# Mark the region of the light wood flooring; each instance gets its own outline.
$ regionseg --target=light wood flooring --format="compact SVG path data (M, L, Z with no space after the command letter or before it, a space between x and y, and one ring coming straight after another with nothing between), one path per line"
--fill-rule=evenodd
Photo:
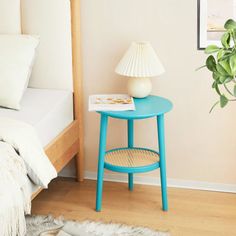
M96 181L86 180L80 184L71 179L59 178L51 183L48 190L45 190L37 196L33 202L32 214L41 214L46 215L50 213L56 216L63 215L66 219L83 220L87 219L106 222L111 222L123 223L131 225L146 226L151 228L165 231L167 230L174 236L220 236L236 236L236 194L232 194L204 191L169 188L169 211L164 213L161 209L161 193L159 187L151 186L136 185L133 192L128 191L126 184L120 183L105 182L104 187L102 212L98 213L94 211L95 205Z

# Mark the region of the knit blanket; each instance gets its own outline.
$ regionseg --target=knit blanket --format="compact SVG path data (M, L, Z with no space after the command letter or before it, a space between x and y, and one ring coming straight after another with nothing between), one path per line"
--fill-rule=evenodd
M26 236L26 229L25 214L30 214L31 210L31 193L27 187L27 175L36 184L42 187L46 187L51 180L57 176L56 170L55 169L45 154L43 148L38 139L33 127L25 123L5 118L0 118L0 236Z
M26 168L23 159L20 158L12 146L6 143L1 141L0 144L0 226L0 235L4 236L8 236L25 235L26 231L25 220L24 214L29 214L30 212L31 205L30 203L31 193L27 191L27 184L25 176L27 175Z

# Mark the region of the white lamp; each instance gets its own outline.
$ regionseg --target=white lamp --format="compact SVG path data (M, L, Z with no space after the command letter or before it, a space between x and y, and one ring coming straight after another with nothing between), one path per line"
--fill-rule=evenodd
M128 50L123 57L117 66L115 72L121 75L125 76L130 77L128 81L128 93L132 96L138 98L143 98L147 96L151 93L152 87L151 80L148 78L157 76L162 74L165 72L164 68L156 54L154 50L149 42L132 42L132 43Z

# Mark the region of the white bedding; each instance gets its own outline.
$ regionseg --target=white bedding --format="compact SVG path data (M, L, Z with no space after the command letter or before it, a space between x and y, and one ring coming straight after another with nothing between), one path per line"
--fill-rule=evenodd
M0 205L0 225L1 223L0 235L17 235L21 236L25 235L25 226L24 213L30 213L30 193L25 185L25 181L23 181L26 177L26 172L32 182L47 189L49 182L57 176L57 172L47 157L39 140L34 127L24 122L2 117L0 117L0 126L1 154L0 165L1 169L0 173L1 173L0 183L1 189L0 194L1 198ZM10 197L11 201L7 201ZM18 200L22 198L22 202ZM3 208L7 205L7 207Z
M12 110L4 108L0 108L0 117L6 117L18 120L23 121L34 126L38 134L40 140L43 146L45 146L49 143L73 121L73 97L72 92L63 90L41 89L36 89L28 88L25 93L22 100L21 105L21 111Z
M26 178L26 183L27 187L26 185L27 190L31 193L31 195L36 192L40 189L40 187L32 182L27 176Z
M24 214L30 214L31 210L31 206L30 202L31 196L28 188L27 187L27 180L25 177L27 173L25 164L22 158L20 158L13 147L9 144L5 142L0 141L0 205L0 236L19 235L25 235L26 227Z

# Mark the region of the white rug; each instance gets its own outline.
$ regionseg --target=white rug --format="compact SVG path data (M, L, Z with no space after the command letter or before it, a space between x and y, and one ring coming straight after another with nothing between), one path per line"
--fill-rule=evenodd
M50 216L26 216L27 228L27 236L169 236L169 233L159 232L151 230L147 228L141 227L135 227L118 224L104 224L99 222L87 221L80 222L72 221L65 221L62 219L55 219Z

